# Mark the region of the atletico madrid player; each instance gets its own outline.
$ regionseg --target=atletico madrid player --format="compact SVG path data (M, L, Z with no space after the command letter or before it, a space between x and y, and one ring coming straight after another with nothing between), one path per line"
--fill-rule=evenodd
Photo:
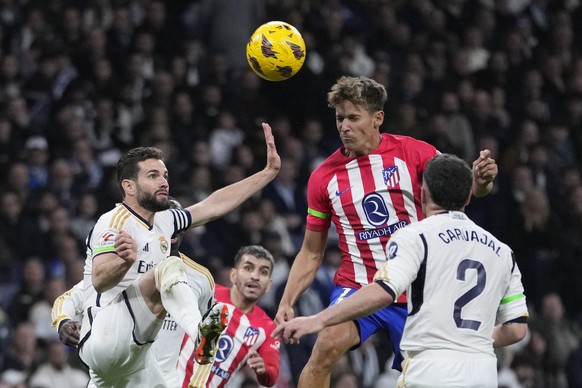
M275 328L274 322L256 303L271 286L271 275L274 264L273 256L262 246L246 246L241 248L235 256L234 267L230 271L231 288L216 284L215 295L216 300L225 304L229 310L229 323L219 340L213 364L199 365L193 359L193 342L184 337L177 368L182 382L181 387L224 387L234 374L246 365L254 370L258 381L262 386L274 386L279 374L280 344L279 339L272 339L271 334Z
M304 242L292 266L287 284L275 320L276 324L294 317L292 307L302 293L311 283L323 259L330 227L332 222L338 234L341 253L341 264L334 277L336 286L331 297L331 304L335 304L348 297L361 287L372 282L374 275L386 259L388 242L395 231L423 218L421 206L421 191L422 175L427 162L439 153L434 146L411 137L380 133L380 127L384 120L384 105L387 100L387 92L384 86L367 77L341 77L328 94L328 105L335 110L336 124L343 146L324 161L311 175L308 185L308 212ZM395 355L393 368L400 370L402 358L399 345L407 313L405 299L401 298L396 303L369 316L327 328L320 332L310 358L299 379L299 387L329 387L332 368L345 352L359 345L376 332L382 329L389 335ZM486 149L473 164L473 196L483 196L490 192L498 167ZM413 299L418 295L407 295Z

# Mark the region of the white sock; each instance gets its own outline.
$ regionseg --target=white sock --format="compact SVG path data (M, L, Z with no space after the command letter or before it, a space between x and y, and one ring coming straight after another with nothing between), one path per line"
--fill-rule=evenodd
M178 324L193 340L197 337L198 329L198 325L202 318L198 305L197 298L189 285L185 268L181 258L174 256L170 256L165 259L156 266L154 270L156 287L160 292L163 306L170 315Z

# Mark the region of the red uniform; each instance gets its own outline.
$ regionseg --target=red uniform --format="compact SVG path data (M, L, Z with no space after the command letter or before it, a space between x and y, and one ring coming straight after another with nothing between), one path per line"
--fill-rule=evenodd
M311 175L308 186L308 204L307 229L315 231L326 231L333 221L339 236L339 247L342 253L341 264L334 278L336 285L357 288L372 282L375 273L386 259L385 249L391 235L398 229L423 218L420 200L420 190L422 182L422 175L427 162L438 153L435 147L425 142L409 137L383 133L379 148L367 155L355 158L344 156L341 147L324 161ZM397 302L406 302L400 298Z
M191 381L204 381L207 375L206 387L224 387L233 374L244 367L248 355L251 350L255 350L263 358L267 371L262 375L258 376L258 380L261 385L268 386L274 385L279 375L280 342L272 338L271 334L275 328L274 323L260 307L255 306L251 313L245 313L234 307L229 295L230 289L217 284L215 291L216 300L227 304L229 311L229 324L219 341L214 363L206 366L197 364L193 359L194 348L192 342L185 336L180 354L178 371L183 374L185 370L186 374L180 376L183 382L182 387L186 388Z

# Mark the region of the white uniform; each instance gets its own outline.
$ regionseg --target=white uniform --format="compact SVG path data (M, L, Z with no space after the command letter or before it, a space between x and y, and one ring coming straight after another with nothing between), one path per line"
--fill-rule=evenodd
M128 387L161 387L165 386L161 371L156 365L147 368L145 373L146 355L163 322L152 314L141 295L138 285L138 278L169 255L171 239L173 235L190 227L192 221L189 211L174 209L156 212L152 226L124 204L118 204L115 208L100 217L87 240L87 257L84 273L84 312L79 349L80 358L90 367L91 380L99 387L123 386ZM92 286L92 264L95 257L102 254L115 252L114 243L116 237L120 230L126 231L137 243L137 259L120 283L104 293L97 293Z
M185 331L168 314L165 319L156 339L152 346L148 362L158 364L162 371L167 387L181 387L179 375L183 375L185 371L177 371L179 354L183 346L194 346L193 340L188 339L188 343L184 344ZM207 312L214 302L214 293L215 285L213 277L207 268L193 261L181 253L181 257L186 267L186 271L190 286L197 298L200 313L203 315Z
M497 387L496 358L492 347L494 324L508 322L528 315L521 275L510 248L468 218L464 213L452 211L429 217L422 221L410 225L394 234L387 248L388 259L376 274L375 280L396 297L406 290L408 297L408 315L400 347L407 355L400 380L401 387Z
M178 357L182 346L190 347L194 345L183 344L185 334L182 328L168 315L164 320L161 328L155 341L152 345L147 358L148 365L158 365L164 376L165 384L169 387L180 387L179 375L185 375L185 370L177 373ZM196 296L201 314L205 314L214 301L214 293L215 283L213 277L207 268L193 261L181 253L180 255L185 265L189 283ZM61 321L74 318L82 313L83 280L65 293L57 298L53 306L52 314L54 321L53 326L58 328Z

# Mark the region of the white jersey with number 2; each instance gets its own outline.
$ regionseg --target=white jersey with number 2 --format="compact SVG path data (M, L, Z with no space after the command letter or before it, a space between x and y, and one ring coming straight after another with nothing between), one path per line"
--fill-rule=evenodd
M412 224L394 234L387 247L387 260L375 276L375 281L392 290L397 296L407 289L409 315L407 319L401 343L401 350L412 352L434 349L439 349L493 355L492 337L495 324L508 322L528 314L520 273L511 249L488 232L474 223L462 212L451 211L431 216L420 222Z

